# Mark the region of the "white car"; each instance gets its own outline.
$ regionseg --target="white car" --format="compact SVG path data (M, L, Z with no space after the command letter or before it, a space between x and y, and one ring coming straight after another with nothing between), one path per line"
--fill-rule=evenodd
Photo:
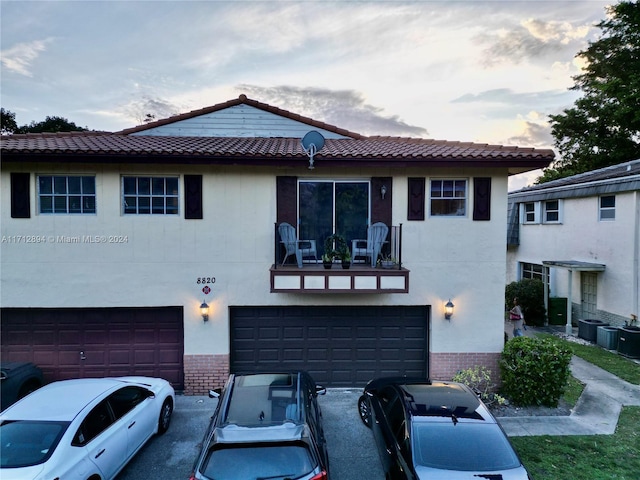
M166 380L146 377L122 377L118 378L83 379L68 380L51 383L35 391L0 414L0 479L5 480L106 480L113 479L142 446L156 433L161 434L168 430L175 401L174 389Z

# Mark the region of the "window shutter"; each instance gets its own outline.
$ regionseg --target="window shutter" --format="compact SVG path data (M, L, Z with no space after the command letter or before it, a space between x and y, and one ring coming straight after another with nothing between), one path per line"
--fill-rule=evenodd
M408 178L408 206L407 219L416 221L425 220L425 199L426 178Z
M10 173L11 195L11 218L30 218L30 173Z
M202 175L184 175L185 205L185 219L203 219L202 187Z
M473 219L475 221L486 221L490 220L491 190L491 177L474 177L474 196Z
M291 176L278 176L276 179L276 202L277 212L276 216L278 225L279 223L286 222L297 228L297 177Z
M391 228L392 224L392 177L371 177L371 224L378 222L382 222ZM381 190L383 186L387 188L383 200Z

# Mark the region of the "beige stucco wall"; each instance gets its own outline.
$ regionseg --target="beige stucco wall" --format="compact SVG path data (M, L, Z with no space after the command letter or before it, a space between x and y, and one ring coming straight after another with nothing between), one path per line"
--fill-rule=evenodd
M53 307L184 306L185 355L229 353L228 307L247 305L431 305L432 311L430 352L501 352L503 344L503 305L506 255L505 248L507 179L505 169L477 171L471 169L393 170L393 224L403 223L403 265L410 270L410 294L318 295L270 294L269 269L272 264L276 190L275 175L294 175L304 178L366 178L392 175L390 171L327 170L320 165L312 172L308 170L199 166L156 167L75 165L67 167L42 166L3 165L1 188L2 236L40 238L34 243L4 241L1 245L0 300L3 307ZM28 171L40 173L96 174L97 215L37 215L35 174L31 176L31 219L10 219L9 171ZM180 181L180 216L122 215L120 205L120 177L124 174L153 175L176 175L203 174L204 220L183 219L182 177ZM424 221L407 221L407 177L468 178L468 199L473 199L473 176L492 176L491 221L472 221L472 200L465 217L429 217ZM216 277L206 301L211 306L210 321L203 323L198 308L204 297L197 278ZM456 308L451 322L443 319L443 305L450 297Z
M614 221L598 221L599 196L563 200L563 219L561 224L534 224L520 225L520 245L510 250L508 257L509 270L508 281L518 280L518 262L540 264L544 261L572 260L604 264L605 271L597 274L597 309L627 318L633 313L637 314L639 291L638 287L639 225L638 213L640 192L616 193L616 217ZM568 297L569 273L566 269L552 268L551 273L551 296ZM580 273L573 274L572 289L573 303L580 303L581 295Z

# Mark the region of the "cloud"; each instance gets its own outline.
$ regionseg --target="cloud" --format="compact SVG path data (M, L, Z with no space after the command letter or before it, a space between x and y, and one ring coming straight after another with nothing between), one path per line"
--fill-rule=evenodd
M33 76L31 69L33 63L46 49L47 45L54 40L50 38L43 40L38 40L26 43L19 43L8 49L0 51L0 61L10 71L29 77Z
M508 138L506 142L507 144L516 145L525 145L546 148L553 144L553 138L551 134L551 126L546 122L524 121L524 127L521 134Z
M181 113L182 108L168 100L157 97L153 97L148 95L143 95L138 98L133 100L117 109L118 113L126 118L135 120L138 124L142 124L148 117L148 114L152 116L154 120L160 120Z
M511 106L521 105L520 106L536 105L566 101L566 98L571 96L567 91L561 90L551 90L532 92L517 92L509 88L501 88L497 89L486 90L478 93L467 93L450 101L453 103L499 103Z
M321 121L365 135L381 135L424 137L429 134L425 128L409 125L396 115L388 116L383 114L383 109L367 104L363 95L355 90L334 90L325 88L286 86L264 87L247 84L241 84L236 87L240 93L245 93L248 97Z
M477 35L475 39L481 44L487 45L483 52L482 64L486 67L491 67L505 63L513 63L517 64L532 59L536 59L565 50L573 54L579 50L593 27L587 24L575 25L567 21L545 21L538 19L530 18L520 22L520 25L499 30L495 33L485 33Z

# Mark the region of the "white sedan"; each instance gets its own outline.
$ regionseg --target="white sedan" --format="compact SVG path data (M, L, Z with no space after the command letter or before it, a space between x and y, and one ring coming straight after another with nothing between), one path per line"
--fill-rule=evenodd
M164 379L142 377L122 377L118 378L83 379L68 380L51 383L35 391L0 414L0 479L5 480L106 480L113 479L142 446L156 433L161 434L168 430L175 401L174 388Z

